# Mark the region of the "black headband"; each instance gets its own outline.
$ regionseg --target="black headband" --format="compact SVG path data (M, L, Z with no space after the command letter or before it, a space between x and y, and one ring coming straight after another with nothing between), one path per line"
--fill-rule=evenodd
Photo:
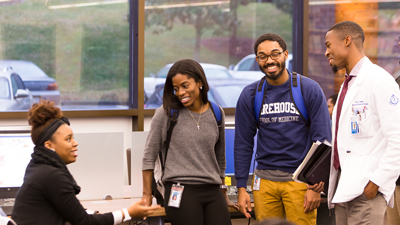
M69 120L65 117L63 117L59 119L55 119L50 125L46 127L39 137L35 144L37 146L44 146L44 143L52 137L52 136L57 130L61 125L65 124L70 125Z

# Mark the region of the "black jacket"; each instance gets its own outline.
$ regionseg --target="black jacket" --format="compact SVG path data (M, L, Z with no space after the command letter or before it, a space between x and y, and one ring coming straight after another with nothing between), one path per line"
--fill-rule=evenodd
M63 225L68 221L71 225L80 224L90 225L95 224L104 225L108 224L112 225L114 221L112 213L88 215L85 210L76 197L71 180L66 175L61 169L45 164L37 164L31 161L28 165L26 171L23 184L16 196L15 205L11 217L19 225L49 224L50 225Z

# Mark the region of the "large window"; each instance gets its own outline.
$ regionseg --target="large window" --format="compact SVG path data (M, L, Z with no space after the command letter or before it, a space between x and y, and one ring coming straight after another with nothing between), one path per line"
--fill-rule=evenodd
M0 69L11 67L22 79L26 87L32 95L32 102L38 102L40 98L52 100L65 111L72 110L93 110L128 109L129 94L129 5L128 1L112 0L53 0L49 1L39 0L22 1L18 0L5 0L0 2ZM2 108L2 111L14 111L14 108ZM30 107L28 106L17 110L26 110ZM18 101L13 98L9 101Z
M263 33L276 33L282 36L287 43L290 54L292 50L292 42L293 0L225 0L221 1L201 0L145 0L145 63L144 76L145 108L158 108L162 103L163 86L167 72L173 63L180 59L189 58L198 61L204 68L210 87L209 98L224 107L235 107L237 99L244 86L262 77L263 73L258 70L258 66L254 66L255 58L253 47L255 40ZM247 57L252 58L250 61L246 60L240 61Z
M242 62L251 64L241 66L241 61L247 57L254 59L253 44L259 35L269 32L280 34L286 40L289 52L292 53L293 0L144 0L145 14L144 56L139 54L139 57L144 57L144 74L129 74L138 67L133 60L138 49L134 47L135 32L129 29L138 26L139 21L129 15L136 2L116 0L53 0L49 1L35 0L26 1L12 0L0 1L0 69L9 67L22 78L28 93L32 95L31 103L38 102L40 98L52 100L65 111L104 110L128 109L138 102L136 91L142 87L136 78L144 76L144 92L145 108L155 108L161 105L162 93L165 76L172 63L184 58L191 58L201 63L205 70L211 87L210 97L223 107L235 107L238 94L245 85L263 76L252 60ZM235 94L229 95L229 90L235 90ZM0 111L17 111L11 108ZM28 106L18 110L27 111ZM243 71L243 66L249 69Z
M331 1L309 0L309 42L309 77L317 81L322 87L327 97L338 92L344 79L344 71L342 70L335 74L332 71L325 56L325 34L330 27L336 23L347 20L351 20L361 25L364 30L366 38L364 44L364 51L371 61L382 67L396 78L400 75L400 68L399 64L400 54L399 41L397 38L400 34L400 1L379 1L375 0L355 1Z

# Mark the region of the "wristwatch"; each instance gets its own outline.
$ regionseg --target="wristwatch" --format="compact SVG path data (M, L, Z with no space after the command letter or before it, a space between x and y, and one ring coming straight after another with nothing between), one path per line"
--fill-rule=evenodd
M220 185L220 188L226 190L227 190L227 185Z

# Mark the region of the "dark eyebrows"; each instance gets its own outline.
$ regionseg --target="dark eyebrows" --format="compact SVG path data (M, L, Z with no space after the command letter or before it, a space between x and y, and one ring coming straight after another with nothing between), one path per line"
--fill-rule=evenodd
M185 81L180 84L181 86L186 84L190 82L189 81Z
M270 52L272 53L276 52L280 52L280 50L278 49L274 49ZM258 52L265 55L267 54L263 52L262 52Z
M186 85L184 84L188 83L188 81L185 81L183 82L178 85L173 85L173 88L175 88L179 86Z

